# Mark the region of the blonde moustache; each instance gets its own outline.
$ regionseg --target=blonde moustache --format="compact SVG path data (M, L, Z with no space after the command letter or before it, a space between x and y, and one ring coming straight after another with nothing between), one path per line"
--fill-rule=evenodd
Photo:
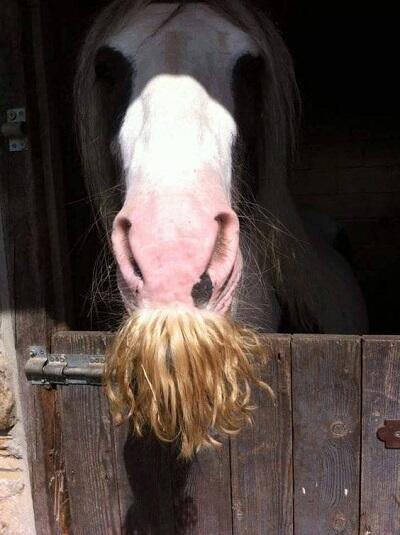
M140 436L150 428L161 441L170 442L179 441L181 457L189 459L203 446L216 446L220 444L214 434L234 436L251 420L251 413L255 408L251 403L251 387L255 385L273 394L269 386L259 379L256 369L266 363L266 355L259 334L224 317L210 312L170 308L172 309L141 310L129 317L116 336L107 361L105 377L106 390L114 419L118 424L130 419L135 433Z

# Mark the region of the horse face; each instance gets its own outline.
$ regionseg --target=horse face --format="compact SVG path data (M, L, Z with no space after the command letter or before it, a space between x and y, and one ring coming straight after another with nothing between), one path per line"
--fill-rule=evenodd
M125 193L123 205L113 223L112 242L119 273L119 286L127 308L157 308L180 304L225 313L229 308L241 274L242 262L239 246L239 220L231 205L232 173L232 150L237 134L237 125L234 118L233 72L240 58L258 52L247 35L205 6L192 4L169 19L177 5L157 4L148 6L134 21L128 21L98 50L96 60L97 83L102 84L107 96L104 113L110 114L110 148L122 171Z

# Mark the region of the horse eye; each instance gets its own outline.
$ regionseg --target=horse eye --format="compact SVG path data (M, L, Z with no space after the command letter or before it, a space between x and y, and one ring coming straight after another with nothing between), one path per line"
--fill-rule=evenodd
M115 75L113 72L112 65L104 61L98 61L95 65L95 69L96 79L100 81L103 81L112 84L116 83L115 82Z
M96 80L105 85L110 87L114 87L117 81L116 75L112 65L108 63L104 62L96 63L95 68Z
M126 61L122 54L116 50L106 46L104 46L98 50L95 61L95 69L96 79L102 82L104 82L111 86L115 85L118 79L121 75L122 66Z

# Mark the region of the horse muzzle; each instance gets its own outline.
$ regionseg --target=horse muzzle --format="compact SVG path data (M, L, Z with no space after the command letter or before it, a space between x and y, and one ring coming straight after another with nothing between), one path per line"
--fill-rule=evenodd
M242 272L242 259L239 246L239 220L222 195L214 195L212 199L205 199L190 193L176 195L144 194L127 199L122 209L114 221L112 236L113 249L118 267L119 287L127 308L131 310L138 308L162 308L182 305L187 308L209 309L224 315L229 309Z

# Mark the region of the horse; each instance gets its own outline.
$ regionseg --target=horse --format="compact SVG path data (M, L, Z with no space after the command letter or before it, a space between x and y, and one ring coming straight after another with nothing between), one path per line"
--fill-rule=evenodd
M338 233L338 226L313 214L298 211L288 189L288 177L293 168L301 104L291 56L279 32L263 13L242 0L207 0L203 2L158 3L147 0L116 0L101 12L88 33L80 55L75 84L76 122L86 180L115 259L118 285L127 315L110 352L106 373L106 389L116 421L131 420L134 431L140 435L150 428L161 441L179 441L182 457L189 458L201 447L219 444L219 435L234 435L252 418L251 388L269 388L259 378L258 368L266 363L260 332L364 333L368 327L363 299L350 267L333 246Z

